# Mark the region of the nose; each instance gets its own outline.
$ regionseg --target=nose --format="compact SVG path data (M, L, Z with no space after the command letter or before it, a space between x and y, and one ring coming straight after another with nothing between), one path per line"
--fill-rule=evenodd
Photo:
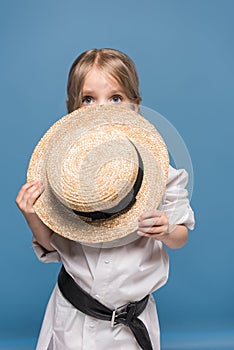
M108 100L105 99L105 98L101 98L97 100L96 103L98 105L104 105L109 103Z

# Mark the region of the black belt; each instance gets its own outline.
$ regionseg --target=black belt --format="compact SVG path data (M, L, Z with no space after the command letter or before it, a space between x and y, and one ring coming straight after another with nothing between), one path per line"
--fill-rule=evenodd
M107 307L95 299L80 287L65 270L63 265L58 277L58 285L61 292L66 299L77 309L85 314L95 318L103 320L110 321L112 327L118 324L123 324L129 327L133 333L138 343L143 350L153 350L153 349L148 332L144 324L138 317L142 313L146 306L148 301L149 295L148 295L141 300L136 302L131 302L119 308L112 310Z

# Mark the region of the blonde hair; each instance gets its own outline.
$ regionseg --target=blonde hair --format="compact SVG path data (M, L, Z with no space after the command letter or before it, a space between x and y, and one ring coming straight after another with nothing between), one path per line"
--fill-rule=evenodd
M86 51L76 58L71 67L68 75L67 92L67 99L66 101L68 113L70 113L81 106L82 102L82 90L85 78L88 73L93 67L95 65L98 69L103 70L110 76L114 78L120 85L127 97L130 101L139 103L141 99L139 91L139 80L135 65L131 59L124 53L118 50L107 48L100 49L94 49Z

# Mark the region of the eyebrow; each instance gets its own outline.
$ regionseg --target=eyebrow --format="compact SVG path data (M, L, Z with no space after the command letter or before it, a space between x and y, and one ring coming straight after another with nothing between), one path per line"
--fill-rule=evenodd
M85 95L90 95L95 94L95 91L90 89L89 89L82 91L82 93L83 97ZM111 90L109 93L110 95L121 94L125 94L123 90Z
M91 94L95 91L91 90L90 90L86 89L88 90L83 90L82 92L82 96L83 95Z

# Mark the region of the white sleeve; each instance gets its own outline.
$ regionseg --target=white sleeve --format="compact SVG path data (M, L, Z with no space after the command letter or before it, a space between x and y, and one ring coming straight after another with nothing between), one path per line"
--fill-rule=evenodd
M166 214L168 218L170 224L184 224L188 229L193 230L195 222L194 217L194 213L190 205L188 197L188 192L186 187L188 180L188 176L187 172L183 169L176 170L170 165L169 170L168 179L166 189L161 203L160 210L163 210Z
M32 246L37 257L41 262L46 262L44 263L53 262L60 262L61 260L59 255L57 251L56 250L51 252L52 251L48 251L38 243L34 237L33 236L32 242Z

